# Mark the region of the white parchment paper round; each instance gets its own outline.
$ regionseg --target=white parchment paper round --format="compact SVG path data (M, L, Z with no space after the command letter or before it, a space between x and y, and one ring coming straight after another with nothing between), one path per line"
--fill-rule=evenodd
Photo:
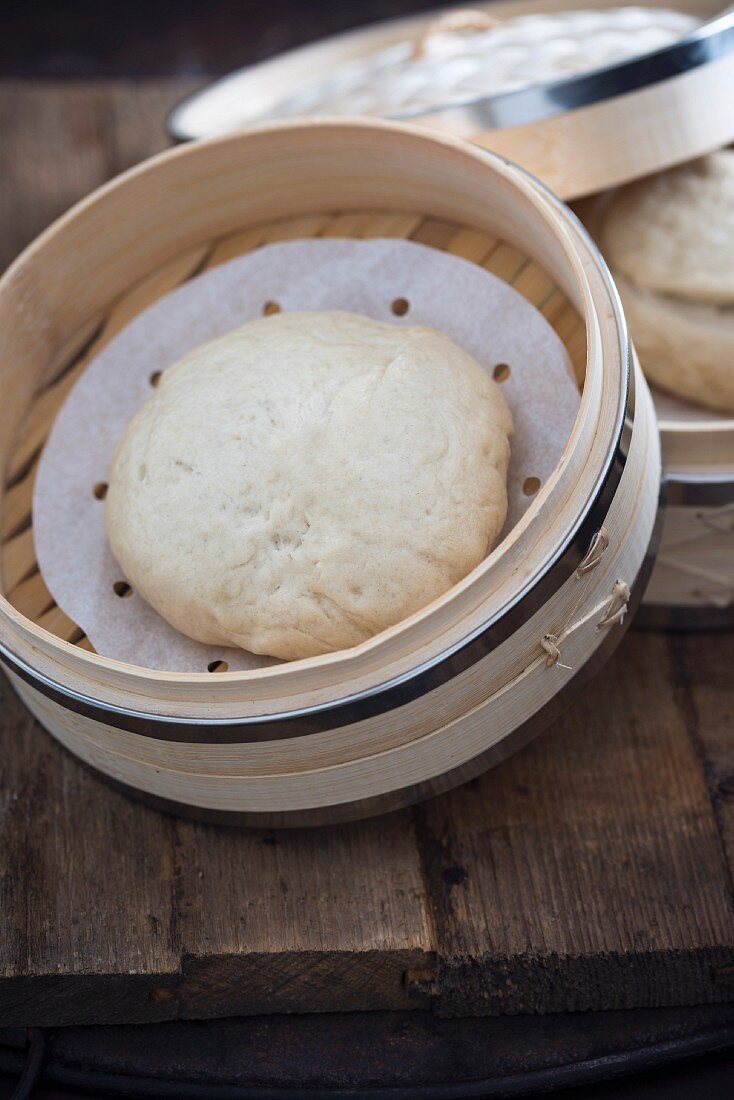
M407 240L297 240L270 245L191 279L140 314L95 357L71 391L56 420L40 462L33 501L33 527L39 566L51 593L62 610L83 629L99 654L156 669L183 672L203 672L211 661L225 659L231 670L260 667L274 660L238 650L199 644L178 633L136 594L121 599L112 588L123 576L108 546L104 524L104 504L94 497L93 485L105 481L113 450L131 416L150 395L150 375L175 363L189 351L262 314L265 302L275 301L284 309L344 309L401 325L428 325L445 333L491 371L499 363L509 364L510 376L503 384L515 423L509 478L509 506L505 534L518 520L530 503L522 488L527 476L546 480L557 465L573 425L580 401L565 347L541 314L513 289L473 263ZM409 302L408 314L396 318L390 306L400 296Z

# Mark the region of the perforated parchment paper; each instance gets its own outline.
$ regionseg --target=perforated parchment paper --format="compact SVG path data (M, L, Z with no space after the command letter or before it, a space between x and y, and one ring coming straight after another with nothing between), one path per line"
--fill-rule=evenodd
M176 632L135 592L124 598L115 593L124 577L109 548L105 534L103 502L95 497L94 486L105 482L113 450L131 416L151 394L151 378L193 349L262 314L267 301L277 303L281 309L344 309L401 325L426 325L441 330L492 372L501 363L510 368L502 384L515 421L509 477L509 508L504 534L519 520L532 499L522 488L529 477L544 483L558 463L574 423L580 400L564 345L540 313L513 289L473 263L404 239L364 241L333 239L294 241L270 245L197 276L156 302L124 328L91 362L70 393L55 422L40 463L33 503L33 527L39 566L55 601L86 633L99 654L156 669L181 672L204 672L213 661L225 660L231 670L260 667L274 660L235 649L202 645ZM401 297L408 303L407 313L396 317L392 304Z

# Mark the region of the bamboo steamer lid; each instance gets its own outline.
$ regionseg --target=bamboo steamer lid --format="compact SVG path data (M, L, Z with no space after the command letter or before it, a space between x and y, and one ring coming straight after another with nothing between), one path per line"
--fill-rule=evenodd
M243 129L286 114L372 114L407 120L470 140L508 157L540 178L562 199L578 198L694 158L734 140L734 115L729 108L734 81L734 10L721 14L720 0L652 0L633 8L614 0L498 0L383 23L298 49L232 74L184 100L169 114L168 129L175 140L190 140ZM467 76L460 51L469 51L474 37L481 37L486 51L499 42L483 70L481 53ZM432 40L452 38L468 44L440 55L426 68ZM369 98L360 93L382 80L384 93ZM442 79L442 70L454 65L454 82ZM584 61L584 52L595 48L598 57ZM422 65L419 88L413 78ZM640 52L647 41L657 48ZM502 78L487 75L490 65ZM554 30L553 18L564 21Z
M597 250L569 211L523 171L462 141L379 121L301 121L171 150L122 176L73 209L23 254L0 280L0 370L6 399L0 407L0 655L25 703L62 744L113 782L182 813L277 825L344 820L404 805L469 778L526 742L578 690L618 642L648 576L659 505L659 441L649 392L630 350L616 292ZM515 287L543 312L565 343L583 388L580 411L561 463L509 537L472 574L421 613L352 650L247 672L172 674L101 657L51 599L35 560L31 498L38 453L69 387L92 355L131 317L194 273L270 241L315 235L410 237L476 262Z
M309 46L229 76L183 102L169 116L169 132L180 141L255 123L284 109L328 109L328 95L314 105L314 73L326 73L336 110L340 85L331 72L361 75L363 84L382 71L370 59L383 59L383 70L396 51L404 70L422 66L424 87L396 95L390 111L388 90L369 108L469 139L524 166L566 200L590 196L708 153L734 141L734 8L722 12L721 0L654 0L639 6L660 13L654 49L644 52L644 27L627 35L632 47L614 38L620 0L501 0L381 24ZM653 627L684 629L734 626L734 418L679 415L657 399L668 507L659 558L639 621ZM477 71L460 72L453 87L441 79L441 66L460 63L462 45L438 55L432 68L422 60L435 36L463 36L470 52L473 35L491 44L493 21L499 30L520 19L519 41L504 39L491 58L502 67L506 88ZM578 65L583 43L607 34L613 40L603 67ZM553 45L577 72L553 80ZM361 107L348 80L341 80L347 103ZM523 36L521 20L542 18ZM552 19L559 15L566 22L554 33ZM672 11L687 27L664 15ZM529 79L531 60L540 59ZM563 51L575 39L578 50Z

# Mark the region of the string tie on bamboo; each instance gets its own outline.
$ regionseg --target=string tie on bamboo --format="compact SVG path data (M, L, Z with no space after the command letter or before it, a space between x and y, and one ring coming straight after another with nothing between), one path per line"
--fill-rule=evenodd
M549 668L556 666L571 671L571 667L560 662L561 651L558 644L559 640L555 634L548 633L543 636L540 644L542 649L546 654L546 667Z
M631 594L629 587L625 582L617 580L613 587L611 600L604 616L598 625L599 629L621 624L626 613Z
M608 547L610 541L608 531L603 525L595 534L585 556L580 563L576 570L576 575L580 577L596 568L600 563L604 553Z

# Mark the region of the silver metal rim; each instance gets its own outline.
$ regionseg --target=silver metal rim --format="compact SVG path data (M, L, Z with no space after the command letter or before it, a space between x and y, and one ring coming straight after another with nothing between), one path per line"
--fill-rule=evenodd
M571 680L538 711L498 743L460 766L431 779L395 790L350 802L301 810L262 812L217 810L175 801L147 792L116 779L85 761L79 761L107 785L157 811L208 823L236 827L269 827L276 828L315 827L371 817L399 810L443 793L472 779L499 764L529 743L566 710L581 689L590 682L611 657L636 614L654 563L661 525L662 507L660 507L650 545L633 585L628 615L621 627L610 633Z
M668 504L682 506L716 507L729 504L734 500L734 479L729 475L715 476L672 474L664 476Z
M578 219L570 215L599 268L614 313L624 374L616 422L600 478L553 560L494 616L448 649L406 673L367 690L324 704L276 714L226 719L164 715L119 706L81 693L40 673L0 641L0 657L23 681L72 712L119 729L160 740L213 744L261 742L314 734L356 723L389 712L440 687L481 660L541 608L551 594L574 573L607 514L622 477L635 418L635 390L628 331L619 296L603 256ZM547 201L568 216L570 212L545 185L523 169L513 165L542 191Z
M275 715L227 719L184 718L123 708L86 696L44 676L2 645L0 651L3 660L18 676L40 692L74 712L126 731L162 740L202 743L250 743L308 735L356 723L397 708L440 687L485 657L546 602L547 597L571 576L587 551L594 535L602 525L620 481L626 461L626 437L632 425L633 412L631 393L627 415L620 425L611 459L595 496L579 519L577 526L543 574L496 617L430 662L366 692L319 706Z
M0 656L10 669L35 689L73 712L122 730L160 740L201 743L249 743L304 736L357 723L398 708L440 687L475 664L510 636L518 626L532 616L558 586L571 576L587 551L594 535L602 525L621 477L626 458L621 441L593 504L581 518L575 532L537 581L496 617L430 662L368 691L318 706L278 714L228 719L190 718L155 714L117 706L80 693L38 672L0 643Z
M730 11L704 24L670 46L612 65L558 81L544 83L436 109L396 113L384 117L430 125L434 122L464 135L538 123L562 114L651 86L718 60L734 50L734 11ZM196 132L185 124L189 108L216 87L235 82L251 71L246 67L181 100L168 115L165 125L169 134L176 141L194 140L212 135L214 131ZM256 125L265 118L244 123L244 126Z

